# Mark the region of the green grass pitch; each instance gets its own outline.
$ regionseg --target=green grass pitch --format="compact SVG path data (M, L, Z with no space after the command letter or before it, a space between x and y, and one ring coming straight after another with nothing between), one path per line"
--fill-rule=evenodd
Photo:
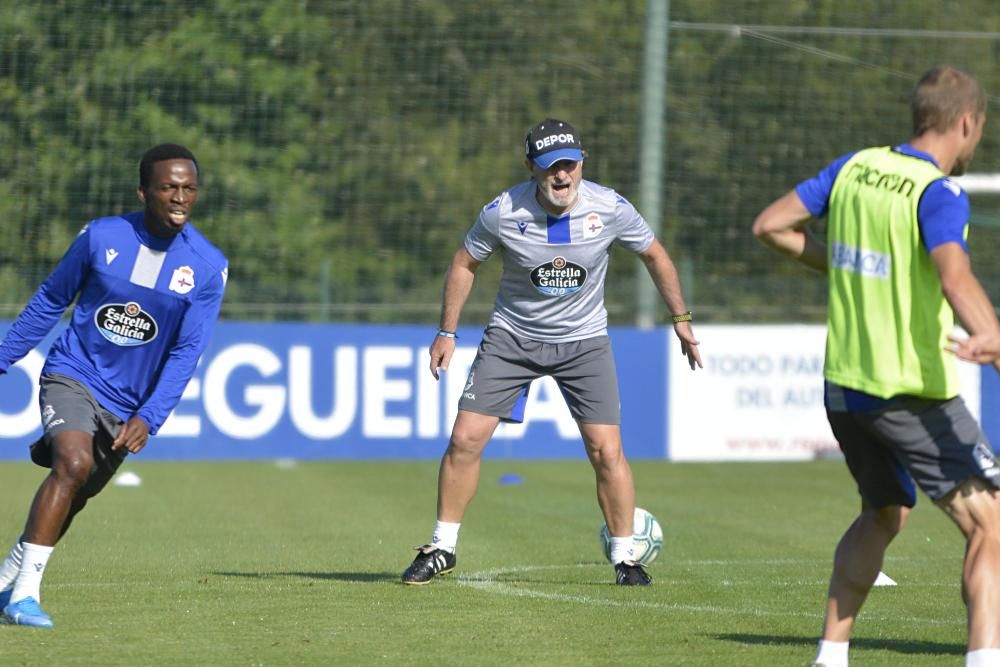
M657 515L665 531L665 548L650 569L655 584L647 589L618 588L601 552L593 475L586 461L554 462L484 461L479 491L463 523L456 572L421 588L401 585L398 577L434 526L437 462L304 462L287 468L264 462L156 463L137 458L124 466L144 479L139 488L109 486L80 517L54 554L43 586L43 603L57 626L51 631L0 625L0 662L5 665L201 665L804 665L813 657L834 544L859 504L842 462L679 464L633 461L639 504ZM922 496L907 528L891 548L884 569L900 585L873 590L852 641L852 665L961 665L964 653L965 626L959 586L963 545L959 532ZM0 514L0 549L5 553L18 533L42 471L28 463L0 464L5 509ZM520 485L498 484L505 472L522 476Z

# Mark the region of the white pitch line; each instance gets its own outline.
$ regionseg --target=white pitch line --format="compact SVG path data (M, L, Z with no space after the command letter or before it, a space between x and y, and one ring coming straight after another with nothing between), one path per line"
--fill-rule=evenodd
M607 567L602 564L577 564L573 566L563 565L529 566L492 569L461 575L456 579L457 584L488 592L517 597L523 597L600 606L637 608L715 614L724 614L757 617L782 617L822 619L824 614L811 612L775 611L759 609L653 602L638 600L621 601L582 595L572 595L519 588L497 581L498 576L556 569L598 567ZM908 616L879 617L863 612L863 619L879 621L902 621L937 626L947 626L966 627L965 619L946 620Z
M812 559L716 559L692 560L671 560L673 564L679 566L693 566L759 565L765 566L776 565L819 564L826 568L832 564L832 558ZM961 562L961 555L954 556L930 557L886 557L885 564L890 567L893 563L914 563Z

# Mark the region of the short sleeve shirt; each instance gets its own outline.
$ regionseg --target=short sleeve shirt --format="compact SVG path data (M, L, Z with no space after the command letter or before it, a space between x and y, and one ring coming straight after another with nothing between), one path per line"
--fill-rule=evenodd
M648 224L628 201L613 190L582 179L576 205L563 216L553 216L536 201L536 183L530 181L511 187L485 206L465 239L465 248L475 260L484 261L499 250L503 259L502 273L490 325L501 327L521 337L542 342L567 342L605 334L607 330L607 313L604 303L604 289L611 247L616 242L637 254L646 251L655 240Z

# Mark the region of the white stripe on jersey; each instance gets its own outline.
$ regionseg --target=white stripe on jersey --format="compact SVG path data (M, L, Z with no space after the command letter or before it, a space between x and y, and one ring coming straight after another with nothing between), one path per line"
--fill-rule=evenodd
M167 252L151 249L144 245L139 244L136 258L130 278L130 283L144 287L154 288L166 257Z

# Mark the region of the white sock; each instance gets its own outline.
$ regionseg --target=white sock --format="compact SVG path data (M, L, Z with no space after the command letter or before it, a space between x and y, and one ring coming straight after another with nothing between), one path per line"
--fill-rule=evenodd
M820 639L816 657L814 662L822 664L825 667L848 667L848 652L849 642L835 642Z
M5 591L12 588L14 582L18 576L22 559L23 547L19 538L12 548L10 552L0 567L0 591Z
M458 535L461 523L451 523L438 520L436 524L432 535L431 544L445 551L452 553L456 551Z
M632 536L624 537L615 537L610 537L611 553L611 560L612 564L616 564L626 560L634 560L634 540Z
M23 556L19 573L14 585L11 601L15 602L30 596L40 603L40 587L45 568L54 547L37 545L22 541L23 547Z
M986 648L969 651L966 655L965 667L996 667L1000 666L1000 648Z

